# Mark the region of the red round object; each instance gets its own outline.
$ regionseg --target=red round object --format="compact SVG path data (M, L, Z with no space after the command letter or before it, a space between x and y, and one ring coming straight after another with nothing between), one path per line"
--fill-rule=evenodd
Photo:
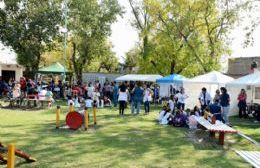
M78 129L82 126L83 122L83 119L81 114L77 112L73 111L75 112L69 112L66 117L66 123L70 129L74 129L74 130Z

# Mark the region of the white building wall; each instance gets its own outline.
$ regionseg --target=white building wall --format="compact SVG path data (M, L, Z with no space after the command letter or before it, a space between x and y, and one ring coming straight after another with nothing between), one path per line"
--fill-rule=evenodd
M3 70L10 71L15 71L15 80L18 81L21 79L19 78L23 76L23 70L24 70L21 66L17 65L1 64L0 65L0 76L2 76L2 72Z

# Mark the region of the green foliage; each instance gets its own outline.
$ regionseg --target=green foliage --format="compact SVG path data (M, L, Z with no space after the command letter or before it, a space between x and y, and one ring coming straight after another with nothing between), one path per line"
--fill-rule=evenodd
M0 39L6 46L11 46L13 50L17 53L17 59L19 63L27 68L27 70L31 70L34 74L38 70L42 54L47 50L51 49L53 45L53 41L58 35L58 25L61 19L60 4L59 0L48 0L44 1L34 0L30 0L26 1L22 0L8 0L2 1L4 4L4 8L0 9Z
M189 0L177 0L173 1L165 0L144 0L145 11L150 18L149 41L148 40L149 54L146 59L141 59L139 65L139 69L141 73L159 73L163 75L166 75L170 73L181 73L186 76L194 76L201 73L208 72L212 70L216 70L220 68L220 57L224 55L228 55L230 51L228 45L229 40L228 37L229 33L240 18L239 17L241 12L250 8L250 4L249 1L242 1L223 0L219 1L215 0L199 0L195 1Z
M78 80L82 80L82 72L85 66L89 66L94 58L100 58L106 60L108 56L113 54L108 50L111 50L111 46L109 49L105 42L107 38L111 32L111 24L116 21L118 15L121 14L121 8L116 0L104 0L100 1L94 0L89 0L86 4L86 0L73 0L69 6L69 22L68 26L72 44L73 48L72 56L71 57L76 76ZM107 67L107 63L105 66L101 60L102 67L111 71L113 70ZM113 63L115 60L111 60Z
M93 59L89 65L85 67L86 72L87 71L94 72L99 72L112 73L117 71L118 67L118 65L119 61L114 52L111 51L112 45L108 43L102 42L105 43L103 46L100 51L100 55L96 55L95 59L94 57Z

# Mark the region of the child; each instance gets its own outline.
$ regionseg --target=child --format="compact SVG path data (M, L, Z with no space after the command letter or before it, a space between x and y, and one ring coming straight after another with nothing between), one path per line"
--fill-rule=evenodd
M74 104L74 105L76 108L80 108L81 106L79 102L79 99L77 95L74 95L74 100L73 98Z
M192 113L191 111L189 118L188 117L189 123L189 128L192 129L197 129L197 125L198 125L196 118L197 117L194 111Z
M104 96L104 107L111 107L112 105L111 100L106 96Z
M49 107L51 107L54 102L52 90L51 92L50 88L47 88L47 91L45 95L46 99L49 101L48 106Z
M186 122L186 118L182 111L180 110L179 109L173 119L172 124L173 122L173 126L178 127L184 127Z
M74 105L74 101L73 101L71 96L68 96L68 106L72 105L73 107Z
M200 115L200 111L198 107L199 106L195 106L193 110L193 111L195 114L195 116L199 117Z
M93 99L92 101L91 97L87 97L87 99L85 101L85 107L88 108L92 108L93 103Z
M210 112L209 107L206 107L204 113L204 117L207 121L208 120L208 116L209 118L212 114Z

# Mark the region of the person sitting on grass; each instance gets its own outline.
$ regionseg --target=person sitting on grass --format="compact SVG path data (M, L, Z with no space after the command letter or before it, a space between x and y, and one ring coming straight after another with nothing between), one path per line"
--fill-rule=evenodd
M104 96L104 107L111 107L112 105L111 100L106 96Z
M195 115L195 116L199 117L200 115L200 111L198 106L195 106L193 110L193 111Z
M183 112L183 110L179 109L181 110L177 110L176 114L173 118L172 123L173 126L178 127L184 127L186 123L186 117Z
M198 121L197 123L196 117L197 117L194 111L193 110L190 114L189 118L188 119L188 124L190 129L197 129Z
M174 116L170 113L170 108L169 108L166 106L164 106L163 109L159 114L159 119L158 117L159 124L164 125L168 125L169 123L170 118Z

